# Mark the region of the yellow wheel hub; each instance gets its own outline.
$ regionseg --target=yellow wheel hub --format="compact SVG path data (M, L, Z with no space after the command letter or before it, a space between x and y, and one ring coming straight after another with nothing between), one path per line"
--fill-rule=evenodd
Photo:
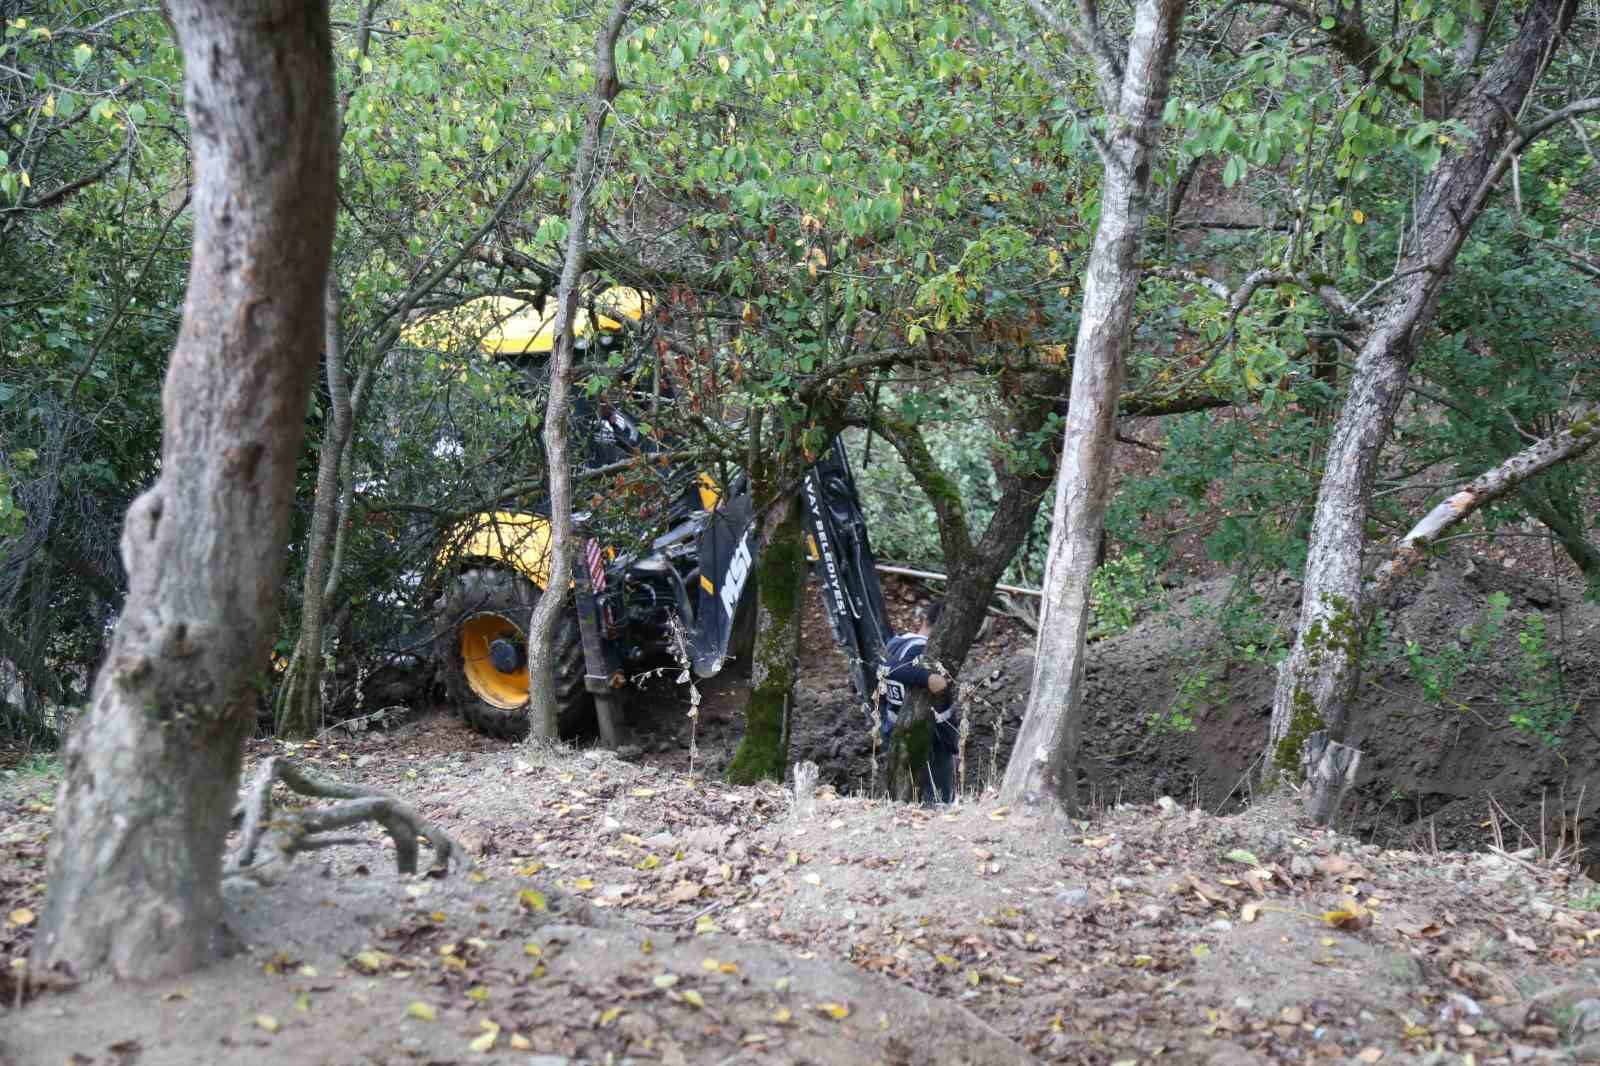
M501 615L494 613L480 613L467 619L460 627L460 652L466 680L475 694L485 702L498 708L510 710L525 707L529 698L529 674L526 666L504 673L496 667L491 657L490 646L495 640L506 639L525 646L526 636L518 625Z

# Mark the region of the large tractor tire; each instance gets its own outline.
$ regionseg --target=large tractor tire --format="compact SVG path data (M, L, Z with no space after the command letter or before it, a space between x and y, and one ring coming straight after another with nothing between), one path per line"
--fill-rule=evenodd
M486 736L519 741L529 733L529 687L526 627L541 591L525 577L509 570L482 568L462 571L440 600L436 617L439 633L434 652L449 699L457 706L470 727ZM584 683L585 665L576 612L568 608L558 618L554 635L553 685L557 704L559 734L564 738L593 735L597 726L593 700Z

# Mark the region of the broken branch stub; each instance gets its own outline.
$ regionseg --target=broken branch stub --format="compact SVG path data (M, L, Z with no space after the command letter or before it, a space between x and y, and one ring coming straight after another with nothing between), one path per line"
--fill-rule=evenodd
M375 789L316 775L279 756L265 760L233 815L241 830L241 841L228 868L232 874L253 865L263 837L270 831L274 835L273 847L286 858L305 851L362 842L358 837L324 835L370 821L380 824L394 840L398 870L402 874L416 873L419 837L425 837L433 849L435 867L449 870L453 862L465 859L461 848L443 831L402 802ZM271 798L274 781L282 781L292 792L316 799L336 799L344 802L273 816Z

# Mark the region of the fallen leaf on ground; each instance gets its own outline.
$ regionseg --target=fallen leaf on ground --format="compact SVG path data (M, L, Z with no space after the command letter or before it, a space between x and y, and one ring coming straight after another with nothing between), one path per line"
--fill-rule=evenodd
M280 1024L274 1016L267 1014L259 1014L254 1018L256 1026L270 1033L274 1033L279 1030Z
M845 1004L833 1002L824 1002L816 1005L816 1010L836 1020L842 1020L848 1017L851 1009Z
M1322 918L1330 926L1352 932L1367 928L1372 924L1372 912L1351 898L1341 908L1324 912Z
M436 1020L436 1012L432 1006L421 1001L413 1001L406 1009L406 1016L418 1020L430 1022Z

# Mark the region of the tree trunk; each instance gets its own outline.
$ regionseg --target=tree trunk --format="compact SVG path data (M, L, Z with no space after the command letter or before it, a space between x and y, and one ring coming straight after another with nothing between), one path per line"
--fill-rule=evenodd
M1076 768L1080 737L1084 653L1088 624L1088 594L1104 518L1119 393L1124 382L1135 298L1141 275L1139 258L1149 206L1153 151L1161 123L1185 0L1140 0L1120 85L1107 81L1104 40L1089 39L1090 48L1101 55L1102 95L1112 103L1103 155L1104 177L1099 221L1088 262L1045 579L1035 666L1028 706L1002 783L1001 798L1005 803L1059 801L1069 812L1076 809ZM1098 26L1089 24L1083 31L1098 37Z
M551 532L551 561L548 586L536 605L529 624L528 648L530 679L530 740L554 740L558 735L558 711L553 684L554 629L559 615L565 608L571 572L572 514L567 426L574 346L573 330L587 251L587 236L593 193L601 169L603 132L611 104L621 87L616 74L615 47L634 0L616 0L595 41L595 86L569 187L570 203L567 246L557 294L556 344L550 361L549 390L542 433L550 482Z
M130 507L121 542L130 590L88 713L70 738L50 865L50 888L34 951L35 966L142 979L180 973L211 961L223 946L221 877L223 844L237 792L242 740L254 724L255 696L273 626L296 468L322 323L323 289L332 238L337 146L332 100L330 33L326 0L170 0L165 6L182 49L195 170L194 249L184 315L163 393L165 428L160 478Z
M299 636L278 695L274 733L280 737L309 737L315 734L321 718L321 684L323 665L323 626L326 588L341 509L343 461L353 428L349 381L340 334L340 301L336 280L330 276L326 288L323 362L330 396L330 411L320 451L312 518L307 536L308 550L303 583Z
M792 693L798 667L806 572L806 559L802 519L793 495L780 498L762 519L756 553L755 576L757 602L756 641L753 655L751 690L746 703L744 734L726 775L730 783L746 784L765 779L782 780L785 774L791 729Z
M1600 549L1589 539L1580 516L1572 513L1570 496L1559 502L1545 486L1523 487L1520 498L1532 516L1545 525L1561 544L1569 557L1585 576L1592 588L1600 582Z
M1280 668L1275 694L1266 763L1268 775L1299 773L1304 740L1320 730L1337 743L1346 738L1348 709L1357 684L1369 603L1363 598L1363 550L1375 468L1406 386L1418 330L1431 319L1447 273L1499 174L1541 126L1518 138L1515 118L1573 16L1572 0L1533 0L1512 43L1450 117L1464 125L1469 135L1454 139L1461 151L1439 163L1423 190L1412 241L1400 263L1392 290L1373 316L1351 377L1348 395L1336 423L1313 518L1296 644ZM1307 794L1307 810L1331 811L1329 797Z

